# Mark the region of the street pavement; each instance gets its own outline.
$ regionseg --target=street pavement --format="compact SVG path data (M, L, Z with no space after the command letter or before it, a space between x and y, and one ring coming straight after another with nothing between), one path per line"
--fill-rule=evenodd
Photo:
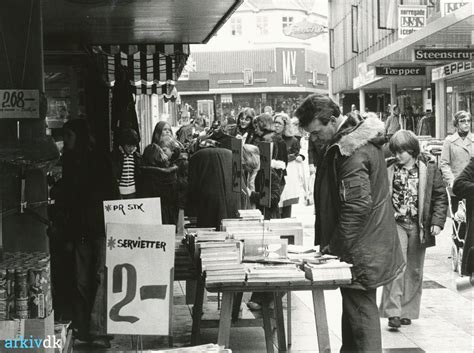
M387 319L381 319L383 351L387 353L428 352L474 352L474 291L471 289L461 293L456 291L455 282L460 276L452 270L450 257L452 241L449 234L450 224L448 219L445 229L437 238L437 246L427 250L425 264L423 290L420 318L408 326L403 326L397 331L388 330ZM318 352L313 312L312 296L310 292L293 292L292 297L291 310L292 322L291 344L288 351L292 353L301 352ZM192 305L186 305L185 294L186 287L184 282L175 282L173 329L173 347L190 346ZM230 347L234 353L255 353L266 352L263 327L232 327L230 337ZM338 352L341 345L340 321L342 310L342 304L339 290L325 291L326 307L330 337L331 351ZM219 317L218 298L213 294L208 293L204 307L203 321L214 324L214 328L201 328L201 343L216 343L218 331L215 324ZM304 245L312 245L314 237L314 218L312 206L295 205L293 209L293 215L304 224ZM112 348L106 351L121 352L135 352L136 344L131 342L130 336L116 336ZM165 349L169 343L167 339L162 337L143 337L143 351ZM259 314L250 312L244 304L250 293L244 293L241 318L258 318ZM95 352L98 350L76 345L74 352ZM378 289L378 298L380 301L381 289ZM286 314L286 303L284 299L284 311Z

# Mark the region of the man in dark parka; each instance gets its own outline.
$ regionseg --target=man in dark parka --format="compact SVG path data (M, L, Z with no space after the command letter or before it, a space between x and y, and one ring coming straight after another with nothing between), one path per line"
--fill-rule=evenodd
M381 334L379 316L376 300L376 288L393 280L403 267L404 263L396 228L390 197L386 166L383 152L381 147L384 141L384 124L376 117L369 117L361 123L352 118L342 116L339 107L327 96L315 94L305 99L295 112L303 128L326 145L323 155L318 163L314 191L314 198L316 211L315 242L322 250L339 256L343 261L353 264L353 283L341 289L343 303L342 324L342 343L341 352L381 352Z

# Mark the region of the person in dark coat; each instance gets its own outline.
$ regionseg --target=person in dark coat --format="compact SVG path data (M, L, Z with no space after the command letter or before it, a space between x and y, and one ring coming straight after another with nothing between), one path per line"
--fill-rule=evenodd
M236 217L238 208L240 210L240 193L234 193L232 189L232 153L229 149L209 147L199 150L191 156L189 160L188 178L188 204L189 214L197 215L197 227L213 227L219 230L222 219Z
M177 225L179 212L178 203L179 198L178 193L178 178L177 174L179 167L175 162L179 160L181 152L181 146L178 141L174 139L170 125L163 121L157 123L154 130L151 144L146 147L143 153L142 174L142 197L159 197L161 204L162 223Z
M279 206L281 209L281 218L291 218L292 204L298 204L300 195L302 192L301 184L299 178L299 164L303 161L303 157L300 154L300 141L293 135L292 126L288 115L283 113L279 113L274 116L275 133L281 136L286 146L288 163L286 167L285 183L281 193Z
M63 127L64 139L64 152L62 157L64 197L65 210L67 215L66 227L67 231L73 239L73 253L74 251L76 293L73 302L75 337L101 347L110 347L109 337L105 335L106 311L106 284L104 280L105 266L105 231L103 207L103 201L120 199L120 194L109 158L94 147L86 120L77 119L68 121Z
M390 150L397 157L387 160L390 193L395 213L398 234L406 264L404 271L399 274L396 279L384 286L380 308L382 317L387 317L389 327L398 328L402 325L411 325L411 320L419 318L423 279L423 271L426 247L435 246L435 236L439 234L444 226L448 204L447 195L440 172L433 157L420 152L420 146L416 136L412 131L400 130L393 135L389 143Z
M453 193L460 199L466 199L466 213L467 227L464 239L463 254L462 258L461 275L472 276L474 272L474 253L473 255L474 249L474 158L472 158L469 163L461 173L455 180L453 184Z
M376 288L392 281L402 270L404 264L390 198L387 171L381 145L384 141L384 124L375 116L369 116L365 121L358 123L351 118L342 116L338 105L325 95L313 94L306 98L294 113L300 119L300 125L308 132L327 144L326 151L318 165L314 191L314 201L316 209L315 245L319 245L322 251L336 255L346 262L352 264L353 283L341 288L343 305L342 320L342 345L341 352L382 352L379 314L376 299Z
M260 142L269 142L273 143L272 152L272 158L271 162L272 174L275 173L274 179L278 177L279 183L279 188L274 188L275 190L279 190L280 196L277 198L280 199L281 193L285 186L286 169L288 164L288 154L286 144L281 135L275 133L275 128L272 116L266 112L256 117L255 122L255 137L252 143L258 146ZM272 218L280 218L279 212L276 213L272 211L270 212Z

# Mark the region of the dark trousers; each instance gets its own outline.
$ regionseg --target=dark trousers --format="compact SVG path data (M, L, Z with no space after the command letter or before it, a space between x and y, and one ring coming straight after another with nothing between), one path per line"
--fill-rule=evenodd
M289 206L283 206L281 209L281 218L291 218L292 209L292 205L287 205Z
M73 309L74 317L73 322L77 332L77 338L86 340L94 336L99 336L106 333L106 321L105 261L105 238L100 237L93 239L83 238L74 241L75 291Z
M342 319L342 346L340 352L362 352L379 353L382 351L381 342L381 334L379 314L376 299L376 289L367 290L367 291L349 288L341 288L343 306Z
M74 273L74 260L71 243L68 240L64 239L64 234L61 233L60 235L55 237L51 236L49 244L51 260L51 274L53 297L54 298L53 305L56 320L72 320L72 310L71 306L74 290L74 276L71 275Z

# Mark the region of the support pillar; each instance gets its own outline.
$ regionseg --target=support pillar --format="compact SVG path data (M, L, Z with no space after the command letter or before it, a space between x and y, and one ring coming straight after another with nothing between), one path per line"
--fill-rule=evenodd
M359 110L361 114L365 112L366 105L365 96L365 91L363 89L359 89Z
M43 97L40 101L40 119L0 119L0 175L1 179L0 190L2 202L2 227L3 247L5 251L48 251L48 244L45 225L27 213L20 214L21 184L20 164L24 164L23 175L25 188L24 195L27 204L47 200L47 190L45 162L40 169L37 162L57 159L58 155L57 149L51 138L47 136L45 123L46 105ZM40 98L44 93L44 80L42 17L40 0L1 0L0 8L0 89L31 89L40 91ZM47 213L46 206L34 208L35 213L46 219ZM11 162L20 158L21 162Z
M397 85L393 83L391 83L390 88L390 101L391 107L392 107L397 104Z
M446 117L446 89L445 80L438 80L435 84L435 135L436 138L444 138L446 135L447 124L446 123L448 117Z

